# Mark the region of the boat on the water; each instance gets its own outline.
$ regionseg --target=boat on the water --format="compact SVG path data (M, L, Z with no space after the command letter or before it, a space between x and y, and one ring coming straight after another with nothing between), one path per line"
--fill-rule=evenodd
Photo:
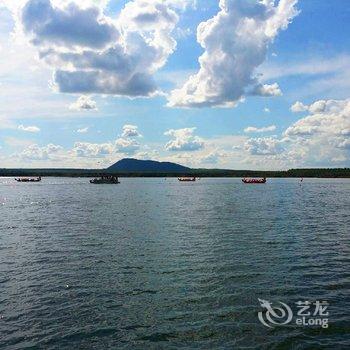
M119 177L113 176L102 176L99 178L97 178L90 180L91 185L92 184L119 184L120 182L118 178Z
M41 180L41 176L40 176L36 178L15 178L15 181L20 182L28 183L29 182L40 182Z
M196 177L180 177L177 179L181 182L192 182L196 181Z
M242 181L243 183L248 184L265 184L267 180L266 178L243 178Z

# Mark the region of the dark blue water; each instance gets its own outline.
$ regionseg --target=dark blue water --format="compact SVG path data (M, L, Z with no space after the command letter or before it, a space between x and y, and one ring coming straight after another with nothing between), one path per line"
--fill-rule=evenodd
M321 180L306 179L302 185L295 179L272 179L265 185L244 185L237 179L203 179L195 183L180 183L174 179L123 179L120 185L90 185L86 179L61 179L51 178L36 184L18 184L12 179L0 179L0 349L329 349L345 349L350 347L349 331L350 203L350 180L333 179ZM329 304L329 328L290 325L267 328L258 321L258 312L262 310L257 298L291 305L300 300L326 300Z

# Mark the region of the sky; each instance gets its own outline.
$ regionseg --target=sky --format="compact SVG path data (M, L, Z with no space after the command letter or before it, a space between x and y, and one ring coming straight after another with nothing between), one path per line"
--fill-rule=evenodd
M123 158L150 159L175 162L192 167L204 168L282 170L291 168L350 167L350 6L343 0L143 0L0 0L0 167L103 168Z

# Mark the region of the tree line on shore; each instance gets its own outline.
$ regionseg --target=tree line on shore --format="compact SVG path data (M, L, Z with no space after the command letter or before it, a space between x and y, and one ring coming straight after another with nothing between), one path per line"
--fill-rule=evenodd
M0 177L8 177L17 176L15 177L28 176L55 177L98 177L104 175L114 175L122 177L174 177L185 176L208 177L246 177L289 178L287 177L296 178L350 178L350 168L312 168L308 169L292 169L284 171L270 171L248 170L233 170L211 169L191 169L185 172L137 172L115 171L107 169L22 169L0 169Z

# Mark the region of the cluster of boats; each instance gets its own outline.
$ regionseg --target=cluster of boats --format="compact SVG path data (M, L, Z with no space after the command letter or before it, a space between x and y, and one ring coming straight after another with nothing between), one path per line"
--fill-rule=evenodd
M267 180L266 178L243 178L242 181L243 183L248 184L264 184L268 181ZM181 182L193 182L197 180L197 178L195 177L180 177L177 179Z
M109 175L104 175L100 177L90 180L91 185L92 184L119 184L120 182L117 176ZM244 178L243 177L242 182L246 184L264 184L268 181L267 180L266 178ZM36 178L16 178L14 179L18 182L22 182L26 183L39 182L42 180L41 176L40 176ZM194 182L198 179L195 177L180 177L179 176L178 181L183 182Z
M119 184L120 182L118 178L119 177L113 176L102 176L99 178L97 178L90 180L91 185L92 184Z

